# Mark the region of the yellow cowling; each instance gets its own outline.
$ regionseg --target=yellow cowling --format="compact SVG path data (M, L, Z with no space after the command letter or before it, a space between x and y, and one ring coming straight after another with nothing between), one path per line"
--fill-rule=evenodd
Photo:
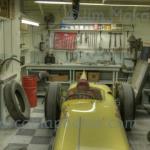
M62 110L60 122L57 132L53 147L53 150L128 150L130 149L124 128L122 124L121 118L113 96L110 94L111 90L107 86L103 85L97 85L93 83L90 83L90 87L98 88L100 91L102 95L102 100L98 100L82 99L71 100L64 102L62 106ZM74 84L69 88L71 89L77 86Z

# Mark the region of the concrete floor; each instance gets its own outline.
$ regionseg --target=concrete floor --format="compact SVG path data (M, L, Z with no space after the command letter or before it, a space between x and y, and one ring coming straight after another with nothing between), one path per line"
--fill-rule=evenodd
M150 150L150 142L147 141L147 134L149 130L150 132L150 114L149 114L144 110L137 110L136 115L136 124L135 124L133 129L132 131L127 133L129 141L131 145L133 150Z
M50 149L50 146L49 145L51 140L53 136L52 132L54 132L47 129L37 129L37 126L43 122L44 122L44 107L41 100L40 100L37 108L33 109L31 115L31 120L38 121L35 123L36 122L32 123L29 122L26 126L21 129L20 128L16 129L6 129L0 130L0 150L46 150ZM130 143L133 150L150 150L150 144L147 140L146 135L147 137L147 133L150 129L150 115L144 110L137 110L136 117L136 123L133 130L132 131L127 133L128 138ZM24 136L20 134L20 129L22 133L23 131L21 130L26 130L23 132L25 132L28 130L32 131L35 134L29 133L30 134L25 133L25 135ZM37 137L40 137L40 142L43 136L48 138L45 138L46 142L43 140L43 144L38 142L39 138ZM16 146L16 142L18 141L19 145ZM42 122L41 122L39 118L41 118ZM16 147L12 147L14 146L14 143ZM23 148L19 146L24 146ZM52 134L51 135L51 136L48 135ZM37 140L37 141L34 140L38 139ZM11 146L10 144L11 142Z

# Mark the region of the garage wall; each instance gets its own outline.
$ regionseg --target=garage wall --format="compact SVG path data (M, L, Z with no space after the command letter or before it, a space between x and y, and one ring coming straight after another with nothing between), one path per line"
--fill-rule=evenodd
M137 8L115 8L115 9L103 7L99 7L94 9L89 8L83 9L81 7L81 12L78 20L80 21L75 21L71 20L71 10L67 10L66 16L62 19L58 21L66 20L69 22L84 22L84 20L88 21L90 22L94 16L96 18L95 21L105 22L111 22L129 24L135 24L135 36L138 38L142 38L144 42L146 41L150 41L150 32L149 28L150 22L150 10L146 8L147 9ZM34 31L39 30L38 32L30 32L29 30L28 37L24 35L24 43L29 46L28 47L29 50L28 53L31 57L30 61L26 61L29 63L43 63L44 61L44 57L45 53L39 51L39 49L37 48L40 41L40 37L42 32L43 32L43 27L41 28L35 28L33 29ZM66 53L62 52L59 52L55 51L56 57L58 62L64 62L66 58ZM82 57L87 59L85 60L81 60L86 62L87 61L91 60L92 55L88 57L85 53L85 56ZM115 56L115 58L118 63L122 63L122 60L119 60L120 55L119 54ZM104 45L108 45L109 37L106 38L108 39L104 44ZM28 40L32 38L30 37L34 37L34 41L35 42L31 43L32 40ZM99 58L93 57L96 59L102 59L99 57L104 56L101 55L96 57L98 57ZM47 34L44 35L46 35L45 39L48 39ZM106 56L105 60L111 58L107 58ZM126 42L126 47L128 47L127 43ZM45 33L47 32L45 29ZM129 58L128 54L126 54ZM92 17L91 18L91 19L88 18ZM41 18L37 19L40 20L40 19ZM127 39L124 40L127 41Z
M0 59L2 59L3 60L12 56L15 55L17 56L17 59L20 59L20 0L15 0L15 15L14 19L10 20L11 19L4 20L0 20ZM10 65L5 65L3 69L3 71L0 75L0 77L8 77L13 74L16 73L18 74L18 80L20 77L20 64L16 62L12 61Z

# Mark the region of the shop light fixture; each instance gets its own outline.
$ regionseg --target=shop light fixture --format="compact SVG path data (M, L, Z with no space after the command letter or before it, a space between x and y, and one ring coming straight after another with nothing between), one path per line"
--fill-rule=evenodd
M111 4L97 3L80 3L80 5L87 6L108 6L123 7L150 7L150 5L134 5L120 4ZM52 0L48 1L49 0L35 0L35 3L44 4L48 4L63 5L72 5L72 2L64 1L56 1Z
M23 18L21 21L22 24L26 24L34 26L39 26L39 23L32 21L28 19Z
M49 4L62 5L72 5L72 2L58 1L49 1L45 0L47 1L43 0L36 0L35 3L44 4Z

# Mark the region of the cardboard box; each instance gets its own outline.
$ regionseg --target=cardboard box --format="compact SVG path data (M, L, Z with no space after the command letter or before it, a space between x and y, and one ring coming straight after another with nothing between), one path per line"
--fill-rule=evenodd
M28 25L26 24L22 24L21 22L20 27L21 31L28 31Z
M100 73L98 72L89 72L88 75L88 81L93 82L99 82L100 78Z
M49 81L55 81L58 82L56 81L61 82L65 82L69 80L68 75L50 75L49 77Z

